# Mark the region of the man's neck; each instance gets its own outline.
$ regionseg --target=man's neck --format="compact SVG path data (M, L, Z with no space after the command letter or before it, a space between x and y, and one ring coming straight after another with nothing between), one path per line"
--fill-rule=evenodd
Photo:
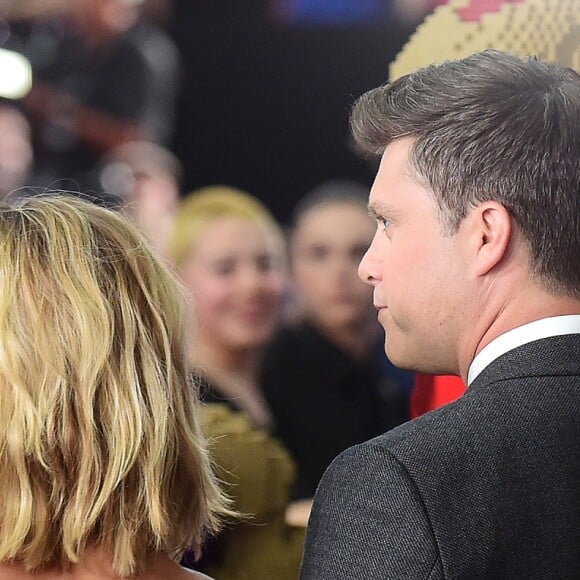
M467 384L470 385L485 368L498 358L512 350L534 341L565 335L580 335L580 314L572 314L547 317L523 324L498 336L485 346L475 357L469 368Z
M559 296L537 289L523 291L499 305L490 306L484 310L478 318L478 324L473 328L471 333L472 339L462 341L466 348L460 350L459 367L461 379L467 384L469 367L477 354L496 338L515 328L534 321L557 316L580 314L580 300L572 297Z

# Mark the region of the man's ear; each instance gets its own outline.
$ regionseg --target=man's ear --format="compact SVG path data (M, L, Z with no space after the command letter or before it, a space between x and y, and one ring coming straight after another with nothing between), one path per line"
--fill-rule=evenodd
M512 218L507 209L502 204L492 201L488 201L479 205L472 213L472 232L473 248L475 252L475 261L474 266L476 274L484 275L490 272L507 254L512 234Z

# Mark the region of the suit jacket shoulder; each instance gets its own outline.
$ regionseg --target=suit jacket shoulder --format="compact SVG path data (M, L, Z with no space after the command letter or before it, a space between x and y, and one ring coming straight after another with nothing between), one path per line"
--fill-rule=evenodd
M304 554L301 579L340 579L381 580L388 578L442 578L438 550L428 517L416 486L399 460L376 439L370 442L350 448L337 457L326 472L318 489L308 531L308 539ZM392 535L396 535L401 540L393 543Z
M580 578L580 492L580 425L580 337L576 335L538 341L511 351L490 365L459 400L340 455L327 472L317 492L304 558L303 578L419 579L434 578L482 579L486 578L537 579Z

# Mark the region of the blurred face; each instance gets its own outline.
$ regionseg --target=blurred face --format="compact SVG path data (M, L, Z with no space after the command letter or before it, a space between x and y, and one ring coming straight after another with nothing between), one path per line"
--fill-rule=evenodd
M299 300L310 318L329 331L369 322L374 316L372 306L371 289L360 281L357 275L357 269L361 256L368 247L374 232L374 224L364 209L348 202L333 202L309 210L300 220L294 233L292 245L292 268Z
M209 341L214 345L229 352L261 347L273 334L280 312L284 279L281 266L281 250L280 243L265 225L253 220L227 217L217 219L206 226L197 240L183 267L184 282L193 295L196 314L196 323L199 339Z
M465 280L467 271L466 242L462 228L453 236L444 236L441 231L436 203L431 192L414 182L408 174L407 165L410 140L402 138L387 147L370 194L369 207L376 216L376 231L371 245L360 263L359 274L361 278L372 286L379 321L386 331L386 351L392 363L403 368L442 374L456 371L460 321L466 317L461 310L467 307L469 296Z
M167 242L177 207L179 192L177 182L168 175L158 174L137 174L135 178L132 189L128 194L127 213L139 226L162 256L166 255Z
M84 41L91 45L97 45L108 42L108 36L112 34L113 36L124 29L124 13L129 9L129 5L120 0L68 0L69 16L78 34L82 36Z
M78 30L81 33L87 30L90 26L91 19L97 27L100 23L100 18L102 7L104 4L103 0L69 0L68 4L69 14L73 24Z
M27 121L18 111L7 108L0 108L0 194L5 194L23 185L33 160L33 155L30 137L30 131Z

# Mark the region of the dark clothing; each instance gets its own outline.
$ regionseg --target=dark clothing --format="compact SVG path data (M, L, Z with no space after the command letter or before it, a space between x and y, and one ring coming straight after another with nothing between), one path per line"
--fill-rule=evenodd
M451 579L570 580L580 578L580 334L540 339L505 353L483 370L462 398L370 441L349 449L334 461L319 486L309 524L301 580L350 580Z
M199 397L202 403L207 404L216 403L225 405L232 411L237 412L241 412L243 411L242 407L237 405L234 398L226 396L207 379L199 374L194 374L193 377L194 382L199 386Z
M54 102L48 118L40 120L35 128L37 179L40 185L62 186L55 180L62 180L67 188L99 191L100 186L93 172L102 157L109 152L90 142L76 128L78 113L83 109L93 111L109 120L138 128L141 138L161 143L169 142L172 133L175 103L180 80L180 63L177 50L169 37L158 28L142 20L104 46L94 49L88 47L83 38L70 32L52 40L51 58L36 54L29 54L33 64L35 76L47 86L73 98L74 102L61 99Z
M340 452L353 444L362 442L399 424L408 418L407 398L395 383L385 378L371 353L370 361L359 362L329 341L310 325L303 324L297 327L283 329L266 349L261 377L261 383L264 395L274 416L276 434L289 450L297 463L298 473L293 498L298 499L312 497L325 469Z

